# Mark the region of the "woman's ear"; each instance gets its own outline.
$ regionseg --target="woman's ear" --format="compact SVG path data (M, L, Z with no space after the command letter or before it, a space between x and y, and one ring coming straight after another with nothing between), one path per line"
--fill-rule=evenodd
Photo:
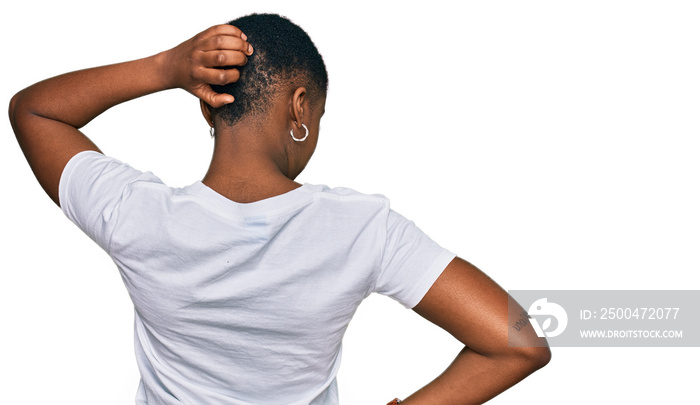
M291 120L297 123L297 127L301 127L306 112L308 115L308 109L307 96L307 92L305 87L300 87L295 90L292 96L290 112L290 116Z
M207 103L200 99L200 106L202 114L210 127L214 127L213 122L211 111L209 106Z

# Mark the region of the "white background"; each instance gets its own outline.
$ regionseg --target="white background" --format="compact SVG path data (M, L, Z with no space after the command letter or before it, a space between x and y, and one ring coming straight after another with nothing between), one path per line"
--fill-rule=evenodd
M0 14L3 46L1 92L5 104L18 90L46 77L81 68L139 58L171 47L210 26L252 12L274 11L287 16L307 30L325 58L330 76L330 88L318 150L299 181L349 187L390 197L394 208L415 222L435 240L481 268L506 289L700 289L700 185L700 74L700 7L695 1L557 1L423 2L417 6L402 2L240 2L56 1L4 2ZM132 404L138 380L132 345L132 307L115 267L106 255L66 219L39 188L15 141L7 117L3 117L0 140L2 240L0 364L0 404ZM553 362L491 402L495 404L695 403L699 348L553 348ZM389 299L373 295L360 308L347 333L339 382L342 404L383 404L395 396L405 397L440 373L461 347L452 337ZM84 129L103 151L140 169L153 171L171 185L184 186L203 177L213 144L195 98L178 89L143 98L111 109Z

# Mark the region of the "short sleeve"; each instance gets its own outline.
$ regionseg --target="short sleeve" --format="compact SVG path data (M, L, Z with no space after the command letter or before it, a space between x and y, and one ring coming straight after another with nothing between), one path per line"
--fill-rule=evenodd
M59 184L59 200L63 213L100 246L108 251L111 232L114 228L120 202L128 185L142 178L150 176L155 177L151 174L139 171L115 159L94 151L84 151L75 155L68 163L64 169Z
M454 259L455 255L442 247L432 240L413 223L394 211L389 210L386 230L387 234L381 266L381 271L375 288L375 292L388 296L398 301L407 308L412 308L417 305L450 262Z

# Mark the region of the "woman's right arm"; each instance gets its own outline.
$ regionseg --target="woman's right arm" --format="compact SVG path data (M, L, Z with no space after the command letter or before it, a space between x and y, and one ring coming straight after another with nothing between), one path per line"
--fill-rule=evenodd
M446 330L466 345L453 362L440 376L400 403L408 405L455 404L481 404L506 390L549 362L551 353L545 339L537 336L531 325L511 335L510 347L508 329L520 319L523 308L496 283L473 265L457 257L446 268L414 310L425 318Z
M59 205L58 188L62 172L68 161L80 151L100 149L78 129L106 110L120 103L155 92L172 88L183 88L215 108L234 101L229 94L219 94L213 91L209 84L225 84L237 81L239 77L238 69L221 69L226 66L243 65L253 50L244 34L235 27L225 24L209 28L174 48L147 58L68 73L39 82L17 93L10 102L9 113L11 123L20 146L37 179L50 197Z

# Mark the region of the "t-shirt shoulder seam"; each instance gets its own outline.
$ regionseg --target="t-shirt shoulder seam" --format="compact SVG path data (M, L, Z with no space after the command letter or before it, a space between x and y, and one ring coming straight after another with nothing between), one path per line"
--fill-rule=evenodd
M388 229L388 224L390 212L391 210L387 209L384 220L381 223L381 242L380 255L378 263L379 267L377 276L374 281L373 286L371 291L377 291L377 285L382 277L384 270L382 265L384 262L384 257L386 253L386 249ZM387 208L389 205L387 199Z
M366 194L347 188L330 188L325 190L320 190L313 193L314 197L332 199L356 201L357 200L374 201L388 206L389 202L388 198L382 195L374 194ZM347 194L342 194L338 192L342 190L346 190L352 192Z
M406 308L411 309L418 305L450 263L457 255L448 250L444 249L434 260L425 272L417 284L415 289L416 293L411 302L407 303Z
M160 178L150 171L142 172L138 177L127 183L123 187L119 195L119 200L116 202L114 212L114 223L107 242L107 251L111 256L112 241L114 233L120 220L122 206L125 200L126 195L133 191L135 189L141 187L158 190L166 194L169 199L173 200L177 197L174 192L174 188L169 186L163 182ZM140 178L146 175L154 176L159 181L154 181L151 179Z
M83 156L91 154L98 154L102 155L101 153L93 150L84 150L77 153L71 157L64 167L61 173L59 180L59 193L58 197L60 206L65 215L67 215L65 204L61 203L63 202L66 196L66 191L65 189L67 185L68 179L72 175L76 165L83 159Z

